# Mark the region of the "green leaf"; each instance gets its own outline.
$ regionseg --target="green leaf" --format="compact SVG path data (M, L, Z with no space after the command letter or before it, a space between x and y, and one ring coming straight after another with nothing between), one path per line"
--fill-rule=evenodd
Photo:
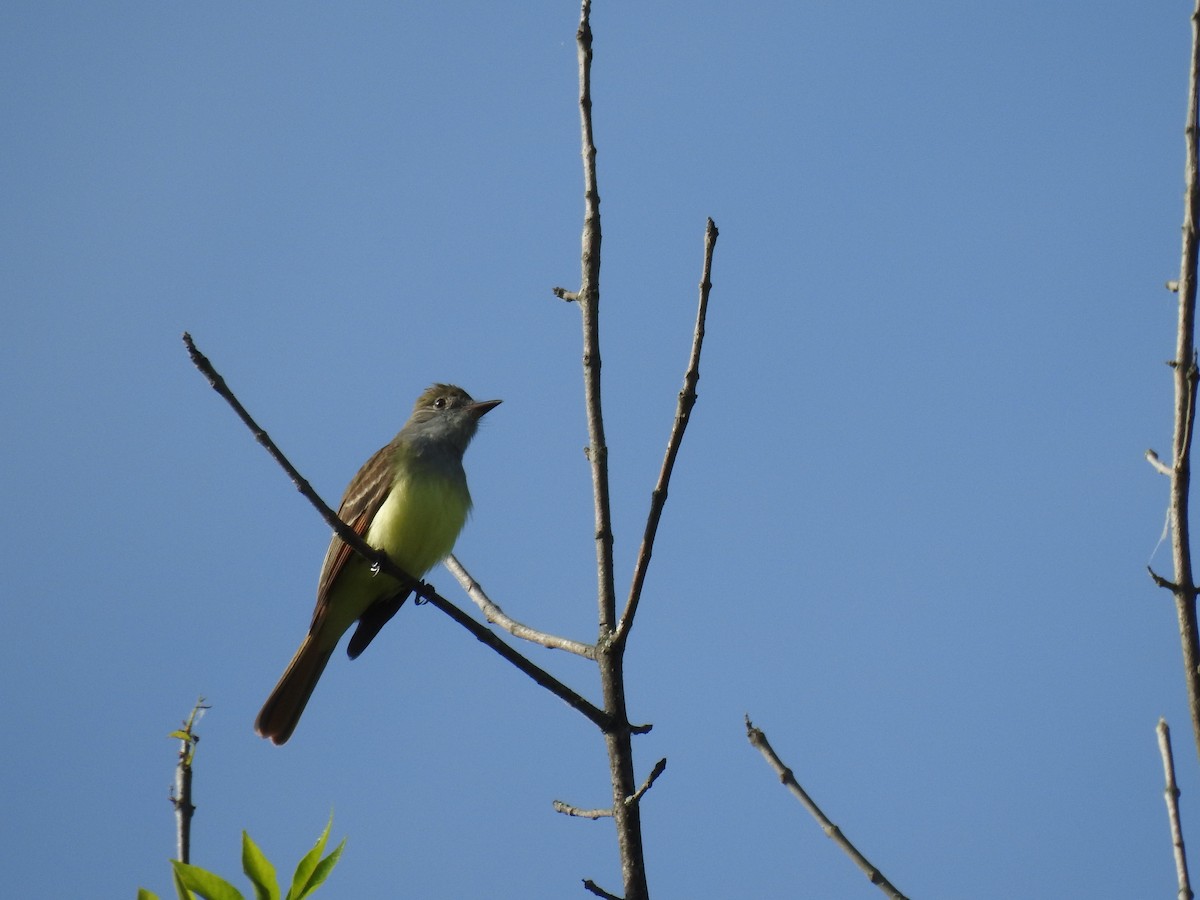
M303 893L293 900L301 900L314 892L327 878L339 860L345 844L345 837L336 849L321 861L310 877Z
M194 895L188 890L181 877L177 869L173 868L172 871L173 883L177 893L178 900L194 900Z
M315 891L325 881L340 857L346 839L325 859L321 861L320 856L326 845L332 825L333 817L331 812L330 819L315 845L305 856L297 866L287 900L303 900Z
M288 895L288 900L304 900L317 890L326 880L338 862L345 846L345 839L324 859L320 858L327 844L333 821L332 813L328 822L313 848L302 858L296 869ZM215 874L199 867L171 860L175 886L180 900L245 900L235 887ZM254 885L255 900L281 900L275 868L249 836L248 832L243 831L242 861L244 872ZM137 900L159 900L153 893L140 888Z
M333 817L332 812L327 824L313 848L301 859L296 868L287 900L297 900L304 895L297 892L307 884L312 873L318 864L332 826Z
M185 731L177 730L168 734L168 738L172 738L182 740L190 740L192 736Z
M274 867L249 836L248 832L243 831L242 863L244 872L253 883L257 900L279 900L280 892Z
M304 894L304 888L320 860L320 855L325 851L325 841L329 841L329 829L334 827L334 814L330 812L329 821L325 823L325 828L310 851L308 851L296 866L295 873L292 877L292 886L288 890L288 900L300 900Z
M213 873L199 867L172 860L172 864L183 886L187 889L195 892L207 900L244 900L243 896L228 882Z

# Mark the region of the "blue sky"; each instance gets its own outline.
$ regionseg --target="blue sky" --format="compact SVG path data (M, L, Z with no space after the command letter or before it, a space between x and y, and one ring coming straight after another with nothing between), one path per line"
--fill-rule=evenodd
M602 333L619 585L626 585L689 347L706 216L721 228L697 406L674 479L628 662L630 714L655 726L636 746L642 774L664 755L669 767L643 803L649 874L656 897L877 896L779 785L743 735L748 712L828 814L912 897L1136 897L1175 891L1154 725L1164 715L1174 727L1188 838L1200 821L1200 775L1187 721L1172 601L1146 578L1146 564L1171 572L1161 535L1167 486L1141 459L1146 448L1169 449L1175 300L1161 285L1177 276L1190 7L1186 3L597 3L594 96L604 233ZM293 741L277 749L253 735L252 719L306 629L328 530L188 363L178 335L188 329L254 414L330 503L435 379L506 402L487 419L466 460L476 506L458 555L512 616L587 641L596 625L577 310L552 298L552 286L577 287L581 208L573 3L8 3L0 11L1 420L6 651L0 657L0 788L6 888L15 896L132 896L138 885L169 893L171 731L201 693L211 702L197 759L194 861L236 875L241 828L289 870L333 810L345 857L321 897L581 897L580 878L619 888L612 826L556 816L551 801L601 807L609 797L602 741L590 725L428 607L407 607L357 662L335 656ZM595 699L597 678L583 661L529 647L535 659ZM453 579L436 569L430 580L455 599Z

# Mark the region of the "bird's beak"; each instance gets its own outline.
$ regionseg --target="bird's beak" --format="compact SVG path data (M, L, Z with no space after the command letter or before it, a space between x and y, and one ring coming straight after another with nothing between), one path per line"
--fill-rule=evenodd
M467 408L477 420L485 414L500 404L503 401L498 400L481 401L473 403Z

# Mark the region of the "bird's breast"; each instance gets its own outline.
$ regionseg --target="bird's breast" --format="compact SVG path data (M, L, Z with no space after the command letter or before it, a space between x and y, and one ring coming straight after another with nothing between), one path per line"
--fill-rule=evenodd
M426 471L398 476L388 496L367 530L365 538L370 545L384 550L397 564L414 577L420 577L450 553L468 515L471 503L464 476Z

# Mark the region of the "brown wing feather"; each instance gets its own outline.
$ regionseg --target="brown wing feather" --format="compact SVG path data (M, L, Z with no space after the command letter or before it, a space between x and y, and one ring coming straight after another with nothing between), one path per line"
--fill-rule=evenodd
M393 479L391 460L393 445L389 444L375 453L362 467L347 487L337 513L360 537L365 535L376 514L390 493ZM349 560L355 552L335 534L331 539L323 564L318 584L317 599L310 631L315 631L327 608L330 589Z
M379 599L369 607L359 619L358 624L347 646L347 654L350 659L356 659L366 648L378 634L383 627L395 615L411 593L411 590L406 588L393 595Z

